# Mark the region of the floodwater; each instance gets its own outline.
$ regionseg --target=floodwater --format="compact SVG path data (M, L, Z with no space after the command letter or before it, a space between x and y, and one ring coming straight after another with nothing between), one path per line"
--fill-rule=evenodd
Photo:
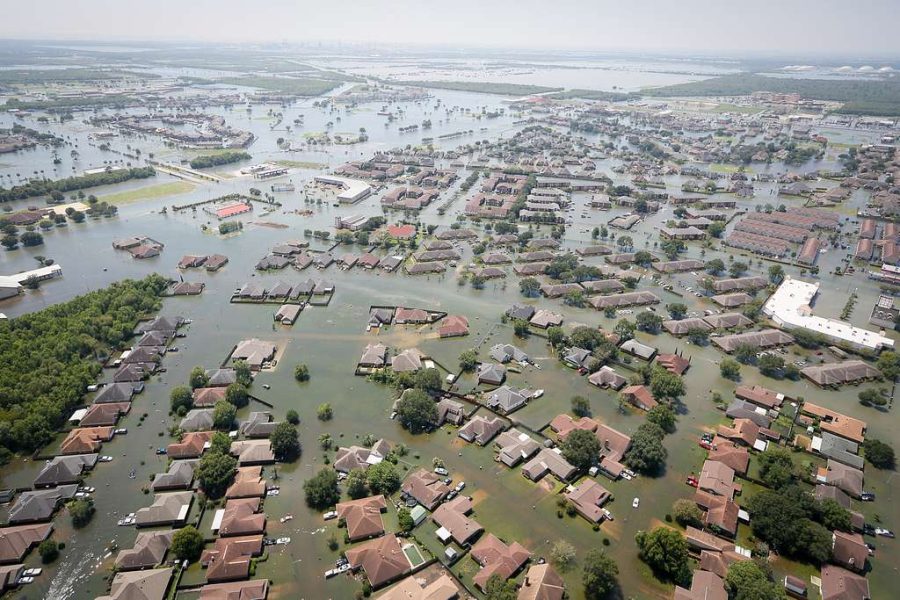
M474 517L489 531L508 540L517 539L537 556L547 556L554 541L565 538L576 546L579 557L609 538L608 550L618 563L625 597L668 598L672 590L654 582L636 556L634 533L660 523L674 501L693 493L683 480L702 465L703 456L696 443L699 431L723 421L709 397L713 389L728 398L735 384L719 378L717 363L723 356L712 347L699 348L665 335L637 337L665 351L679 350L692 359L678 431L665 439L670 456L665 476L603 484L617 496L609 508L617 518L594 533L582 518L557 518L556 495L494 462L492 449L464 445L451 429L413 437L389 418L393 391L352 374L365 345L378 338L397 351L415 345L452 370L460 352L484 339L481 357L494 342L519 343L543 368L510 375L509 384L546 389L545 395L511 418L538 431L556 414L568 411L573 394L588 397L595 417L629 434L644 420L640 414L619 412L615 394L588 386L586 379L561 366L538 336L518 341L498 317L510 304L522 301L514 274L479 291L459 286L453 273L424 277L337 270L257 274L252 267L274 243L302 237L303 229L331 229L335 216L382 214L377 196L353 206L309 205L302 198L326 197L303 186L318 170L298 167L289 176L299 191L275 195L284 206L264 216L259 209L244 218L244 232L226 239L200 230L209 219L201 212L159 213L163 207L271 185L236 176L219 184L203 184L184 194L121 205L119 216L47 232L44 247L0 252L0 274L36 267L35 254L53 258L61 265L65 276L0 307L9 316L30 312L118 280L156 272L179 278L175 265L183 254L224 253L231 261L220 272L186 271L183 279L207 283L202 297L165 298L163 312L194 320L163 364L168 372L152 378L121 425L130 432L103 447L115 462L98 465L86 482L96 488L97 516L84 530L72 531L64 512L56 517L57 539L67 541L61 559L14 598L92 598L104 592L114 554L106 556L107 546L131 547L136 532L115 525L118 516L148 505L153 499L140 490L166 463L152 450L169 442L168 391L185 381L193 366L216 367L237 341L251 336L287 344L277 369L259 374L252 393L273 404L276 419L292 408L300 412L303 455L296 464L277 467L281 495L265 501L270 537L291 536L291 545L274 547L255 575L275 580L271 598L349 598L360 584L342 577L325 582L323 574L338 556L326 547L335 527L304 506L302 482L334 457L318 448L317 437L328 432L339 445L352 445L368 434L411 447L404 468L443 458L456 481L464 480L476 501ZM233 127L253 130L260 139L250 148L254 161L283 160L335 164L444 133L473 129L475 135L447 141L446 146L514 133L512 113L490 120L454 112L447 117L443 107L500 108L498 97L437 91L431 101L404 104L405 117L388 128L373 104L351 111L313 108L309 100L284 110L284 123L274 130L266 108L219 110ZM335 282L337 291L329 307L308 307L291 329L272 325L272 306L229 304L230 292L247 281L299 281L318 276ZM64 148L55 174L50 151L40 149L0 157L0 185L42 169L53 178L123 158L93 147L87 137L94 129L78 120L51 128L78 142L77 160ZM369 305L406 305L468 316L472 332L466 339L438 340L427 330L395 328L379 333L365 333ZM745 366L743 383L767 385L792 396L801 396L868 421L869 435L900 444L893 413L864 408L856 400L857 388L822 392L805 382L772 381ZM830 250L820 258L822 291L815 306L821 315L837 317L852 290L859 298L850 321L863 326L878 294L877 286L860 276L837 277L830 274L848 251ZM274 141L281 136L302 143L304 133L325 131L328 120L334 122L333 132L355 132L365 126L372 142L322 151L281 152ZM892 501L900 489L891 474L868 468L865 488L878 493L878 502L853 507L891 528L900 523L900 512ZM574 221L563 241L567 250L590 243L590 230L624 211L599 212L582 209L589 195L577 195ZM880 539L870 578L874 598L886 596L900 562L892 540ZM145 234L166 244L160 257L140 262L111 248L112 239ZM566 308L557 300L536 299L528 302L564 313L567 327L576 323L611 328L615 322L592 310ZM113 151L128 152L127 144L172 162L190 154L164 147L156 138L113 139ZM654 248L655 230L671 216L668 206L630 231L637 247ZM41 465L19 460L2 470L3 486L28 486ZM443 217L436 212L448 193L421 213L423 223L449 225L462 210L464 198L458 199ZM89 191L99 196L159 184L172 180L161 174L153 179ZM740 203L750 210L756 203L797 204L770 194L771 186L759 185L756 198ZM414 534L420 545L440 554L430 523L421 525ZM432 131L401 135L397 127L429 118L435 123ZM470 581L475 564L466 556L452 568L464 581ZM322 401L333 405L335 419L324 424L316 419L315 409ZM564 573L572 598L581 598L578 568ZM291 376L296 363L308 364L312 380L298 385ZM653 288L666 304L680 299L644 277L639 288ZM865 199L859 193L839 210L849 218ZM712 306L688 294L682 300L695 312ZM618 182L625 181L610 171L616 161L602 160L597 167ZM302 115L305 125L288 134L283 127ZM798 567L777 560L775 570L800 572ZM752 271L764 273L769 265L752 258ZM728 253L708 249L703 258L728 258ZM671 192L680 189L681 177L666 179ZM240 167L232 165L213 171L228 176ZM833 152L819 166L828 170L836 159ZM695 284L689 272L670 279ZM308 208L315 213L306 218L291 211ZM699 257L702 251L693 244L686 256ZM31 119L26 124L37 129L52 129ZM851 240L857 227L849 223L844 230ZM283 525L277 520L289 512L295 518ZM640 509L631 509L631 498L641 497ZM9 126L10 116L1 115L0 128ZM281 229L259 225L262 221L287 226ZM35 566L39 558L33 552L27 566ZM464 244L463 265L472 257ZM197 579L196 565L185 578ZM134 468L136 479L123 476Z
M575 60L563 60L554 62L514 60L430 59L386 59L372 58L365 60L342 58L319 58L314 63L343 70L356 75L402 81L459 81L503 83L611 91L637 91L641 89L689 82L738 71L736 66L729 64L694 62L685 60L669 61L658 59L643 60L619 58Z

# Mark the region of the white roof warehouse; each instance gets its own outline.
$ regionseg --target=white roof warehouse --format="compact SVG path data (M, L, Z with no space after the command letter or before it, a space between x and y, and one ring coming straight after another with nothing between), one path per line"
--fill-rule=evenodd
M819 284L806 282L797 279L787 278L764 305L763 312L780 326L788 328L801 328L821 334L832 340L847 342L855 347L872 351L894 347L894 340L873 331L853 326L848 323L834 319L828 319L813 315L811 303L818 291Z

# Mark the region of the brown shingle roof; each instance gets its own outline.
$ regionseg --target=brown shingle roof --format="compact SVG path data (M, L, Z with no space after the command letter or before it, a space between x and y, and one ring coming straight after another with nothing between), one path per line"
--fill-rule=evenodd
M383 495L378 495L339 503L336 507L336 511L339 517L345 521L348 536L351 541L356 541L376 536L384 533L384 527L381 515L386 509L386 503Z

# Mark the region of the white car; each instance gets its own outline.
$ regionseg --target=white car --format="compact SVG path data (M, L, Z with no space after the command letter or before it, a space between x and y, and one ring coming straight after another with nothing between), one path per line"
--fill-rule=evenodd
M441 476L447 476L449 473L447 469L442 467L438 467L434 468L434 473Z
M290 537L281 537L276 539L276 544L283 545L288 544L292 541Z
M602 509L604 516L607 520L611 521L615 520L612 514L609 510L605 509Z
M38 576L42 574L42 568L29 568L31 569L26 569L23 573L24 576L34 577Z
M336 511L330 511L325 513L324 514L323 516L324 520L330 520L334 519L338 516Z
M111 462L113 459L113 457L108 455L103 455L98 458L98 462Z
M34 581L34 577L28 576L24 576L20 578L19 578L17 582L19 584L29 584L33 582Z
M460 492L465 488L466 484L464 481L460 481L455 487L456 492Z
M637 497L635 497L632 504L633 508L637 509L638 508L640 503L640 499Z

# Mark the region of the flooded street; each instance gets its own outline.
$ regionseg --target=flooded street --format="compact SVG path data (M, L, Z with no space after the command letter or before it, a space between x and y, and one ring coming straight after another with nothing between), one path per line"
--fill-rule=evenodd
M105 593L117 549L132 547L135 529L115 526L119 518L153 502L143 490L168 461L154 450L170 443L169 393L197 366L217 368L239 340L258 337L286 348L276 369L259 373L250 392L270 405L278 421L292 408L299 413L302 456L295 464L266 466L265 477L281 485L280 495L266 499L267 537L290 536L291 544L269 547L267 558L256 565L256 577L276 581L269 598L348 599L361 587L346 575L324 580L339 553L328 548L328 538L344 534L305 505L302 483L335 457L321 450L317 439L327 432L339 446L357 444L367 435L411 448L400 464L404 472L442 457L454 481L465 481L479 524L502 539L519 541L537 557L547 557L555 541L566 538L581 556L601 544L618 563L620 583L626 598L669 598L673 589L657 582L637 556L634 534L661 523L675 500L692 494L684 479L700 469L706 454L696 443L701 432L728 421L710 398L715 391L730 401L736 383L721 378L718 364L725 355L711 345L700 347L666 334L636 336L661 352L680 352L691 361L676 432L664 440L670 457L661 477L601 482L616 498L608 507L616 518L595 532L583 518L557 517L558 482L534 483L494 460L494 449L464 443L450 426L415 437L390 418L395 390L353 375L357 360L367 344L380 341L396 352L414 346L454 373L461 353L481 340L480 359L496 343L513 343L527 352L538 365L509 375L508 385L546 390L544 395L510 417L512 422L541 433L555 415L570 412L573 395L587 397L594 418L629 435L646 419L638 410L620 410L617 393L588 385L587 378L563 366L539 333L520 340L499 318L514 302L562 312L567 330L577 323L612 330L624 313L610 319L594 309L565 307L560 299L524 299L510 266L505 279L489 280L481 291L457 282L458 273L473 260L471 244L462 243L460 265L441 275L412 276L359 269L256 271L253 266L278 243L305 238L313 250L325 251L335 244L304 237L304 229L333 231L335 217L382 216L381 191L354 205L334 205L335 196L309 183L338 165L396 147L420 145L427 135L438 149L511 136L528 124L499 96L430 89L431 99L397 104L403 116L389 126L375 102L354 108L313 106L312 98L289 106L207 107L205 113L223 116L231 127L255 133L251 163L269 162L290 167L290 174L274 183L294 183L296 192L271 192L271 181L258 182L238 172L250 162L207 169L222 182L188 182L166 175L88 190L100 199L118 199L118 217L94 219L45 232L43 246L0 251L0 275L36 268L36 255L54 259L64 276L0 304L0 311L14 318L124 279L154 274L206 284L201 296L165 297L161 314L193 319L163 363L166 372L152 376L119 426L129 430L102 448L114 461L98 465L85 482L95 488L96 516L84 529L73 530L65 510L54 519L55 538L66 543L60 557L38 580L11 593L11 598L90 599ZM175 163L199 153L174 148L151 136L118 136L101 151L88 116L144 113L136 109L100 109L63 124L27 124L70 139L78 155L63 150L54 166L52 151L44 147L0 156L0 187L41 172L54 179L119 160L141 166L146 158ZM740 385L760 384L867 421L868 435L900 446L896 413L861 406L856 397L862 386L823 391L804 380L772 380L745 366ZM293 328L273 324L274 305L230 303L233 292L249 281L268 287L277 282L298 283L309 278L326 279L337 287L329 306L305 307ZM829 249L820 256L816 314L837 319L852 292L858 297L849 322L864 327L880 291L877 283L861 275L839 276L832 274L851 250ZM372 305L417 307L468 317L469 337L439 340L433 328L393 327L365 332ZM280 207L256 204L239 233L220 237L217 222L201 210L173 212L172 207L249 191L254 187L273 194ZM699 314L715 305L684 291L703 274L684 273L653 279L653 271L632 267L643 274L637 289L654 291L662 301L656 308L664 316L667 303L682 302ZM605 212L587 208L590 193L576 193L562 249L571 251L592 244L591 231L629 210L621 206ZM887 598L900 566L895 540L879 540L869 579L875 598ZM459 187L459 181L410 221L447 228L464 212L465 193L439 212ZM675 216L667 204L629 230L636 250L657 248L657 231ZM706 249L690 243L682 258L745 260L752 274L766 275L770 262L728 248ZM140 261L112 247L112 240L143 235L165 244L160 256ZM3 488L28 487L44 463L17 459L0 471ZM755 197L744 199L721 193L749 213L760 203L802 205L802 200L775 196L778 183L756 183ZM366 130L371 141L319 150L304 143L311 134L327 131L353 133ZM892 500L853 504L870 521L900 528L900 505ZM893 472L866 468L866 489L885 499L896 499L900 486ZM225 254L230 262L218 272L176 269L182 255ZM414 540L440 557L443 551L429 519L414 531ZM613 170L621 161L600 157L595 166L616 184L630 183L630 178ZM867 197L859 190L836 211L852 221ZM572 599L583 598L578 567L562 572ZM837 169L837 147L801 169ZM476 566L466 556L451 568L467 584ZM778 161L748 168L748 174L791 170ZM670 174L662 191L678 195L686 178ZM772 564L778 574L810 569L777 558ZM398 126L432 120L432 130L401 134ZM315 408L326 401L334 408L334 420L317 421ZM297 384L292 373L299 362L308 365L311 381ZM651 85L642 79L616 78L618 88L629 89ZM186 571L185 581L204 582L199 563ZM843 144L867 141L867 133L841 134ZM396 508L384 515L388 531L395 530ZM0 112L0 128L12 127L16 117ZM855 240L857 224L842 227L847 240ZM534 227L535 238L549 237L549 225ZM10 203L16 211L39 203L34 200ZM749 527L743 524L738 537L749 547ZM240 419L263 406L253 403L239 412ZM464 224L485 236L484 222ZM637 364L616 366L626 378ZM281 137L303 150L284 151ZM656 84L661 85L686 76L669 74ZM814 351L786 358L816 360ZM602 266L603 257L590 257L583 264ZM800 277L800 268L785 265L788 276ZM536 83L523 73L509 82ZM37 566L40 558L32 552L26 566ZM144 158L125 158L138 146ZM201 521L209 538L209 510ZM437 160L437 167L450 168L450 160ZM397 222L404 214L392 212L388 221ZM570 85L550 78L541 84ZM442 134L467 133L441 141ZM458 169L462 181L469 170Z

